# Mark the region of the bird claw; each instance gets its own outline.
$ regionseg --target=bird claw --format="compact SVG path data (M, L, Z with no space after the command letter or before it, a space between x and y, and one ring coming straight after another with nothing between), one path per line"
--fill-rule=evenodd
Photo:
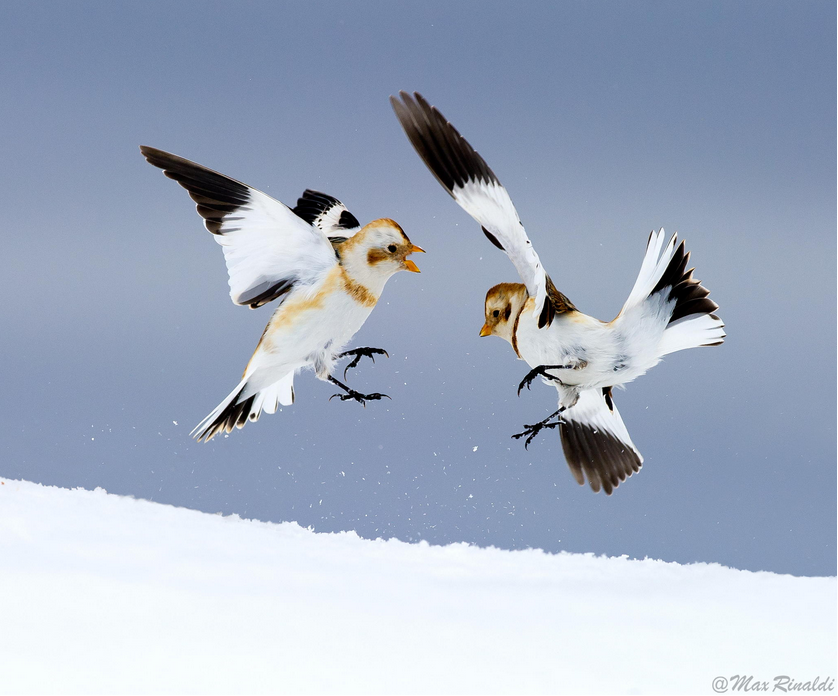
M517 439L527 436L525 443L525 449L528 450L528 446L531 442L538 434L542 429L547 428L551 429L556 427L562 423L562 420L554 423L538 423L531 425L525 425L525 430L520 433L512 435L512 438Z
M529 390L532 382L537 376L542 376L552 381L561 382L561 380L557 377L547 374L547 370L554 369L572 369L571 365L541 365L532 369L519 384L517 393L519 397L523 388L525 387Z
M350 356L354 356L352 361L347 364L344 370L344 379L346 379L346 375L349 368L353 368L357 367L360 361L361 357L368 357L375 363L374 355L376 354L383 355L389 359L389 355L386 350L377 348L366 347L362 347L343 352L337 357L341 358Z
M354 390L350 390L345 394L336 393L332 395L329 400L331 400L336 397L340 399L341 401L354 400L360 403L365 407L367 401L381 400L383 398L393 399L388 395L379 393L363 394Z
M525 424L523 432L510 436L514 439L519 439L526 436L525 445L525 449L528 450L528 446L531 442L539 433L543 429L554 429L565 422L559 417L554 423L549 423L550 419L559 415L563 409L561 409L535 424Z

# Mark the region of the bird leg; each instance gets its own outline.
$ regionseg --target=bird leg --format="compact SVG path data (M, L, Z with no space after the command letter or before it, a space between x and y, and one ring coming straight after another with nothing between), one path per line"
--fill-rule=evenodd
M389 399L392 398L387 395L378 393L368 394L363 394L352 389L335 378L329 374L327 380L344 390L347 394L334 394L329 400L336 397L343 401L352 399L364 405L367 400L379 400L385 397Z
M375 354L384 355L389 358L389 355L386 350L377 348L365 347L361 347L346 351L338 355L338 359L350 356L354 356L353 360L345 367L344 374L344 379L346 379L346 374L349 368L354 368L359 364L361 357L367 357L371 359L373 363L375 362L374 357Z
M588 364L583 361L578 365L564 364L566 365L540 365L532 369L524 378L518 386L518 397L525 386L529 389L532 381L538 376L542 376L552 381L562 384L560 378L547 374L547 370L574 369L579 369Z
M537 423L529 425L525 424L525 430L520 433L512 435L512 438L517 439L527 436L525 443L525 450L530 443L542 429L554 429L565 422L558 416L566 409L563 407ZM548 422L554 417L558 417L556 421L552 423Z

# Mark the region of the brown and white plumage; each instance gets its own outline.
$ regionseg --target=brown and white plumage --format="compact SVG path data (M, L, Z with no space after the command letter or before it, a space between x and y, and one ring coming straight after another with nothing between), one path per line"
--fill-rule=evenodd
M502 283L488 290L485 305L485 321L480 336L497 335L509 341L518 356L534 368L521 385L527 385L538 374L559 391L559 410L546 420L526 428L527 442L544 427L559 427L565 456L577 481L609 494L626 478L639 470L644 460L633 443L613 401L612 388L630 382L658 363L668 353L693 347L719 344L724 340L723 322L713 313L719 306L707 297L709 293L687 269L689 254L674 234L666 245L664 231L651 233L638 278L620 314L608 324L582 313L557 289L542 266L506 190L483 159L434 106L418 94L400 93L401 100L391 96L392 106L412 145L443 187L480 225L487 238L510 257L524 283ZM547 423L553 416L561 416L556 423Z
M257 420L262 412L274 413L279 404L288 405L294 402L293 377L298 370L310 366L320 379L331 381L358 401L383 395L360 395L330 376L343 347L360 328L373 309L389 277L400 270L419 271L407 256L422 249L412 244L399 225L386 217L362 226L336 198L307 189L294 209L251 187L188 160L145 145L140 149L145 158L188 191L207 227L223 250L229 274L230 294L234 303L256 308L275 300L279 302L237 387L192 432L199 441L208 441L217 433L243 427L247 420Z

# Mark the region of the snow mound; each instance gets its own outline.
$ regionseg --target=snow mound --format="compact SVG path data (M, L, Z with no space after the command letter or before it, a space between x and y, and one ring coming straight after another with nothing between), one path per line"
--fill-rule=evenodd
M274 524L209 514L94 491L61 489L20 481L0 480L0 693L712 693L713 678L747 674L762 682L786 674L799 681L836 677L836 578L806 578L740 571L712 564L681 565L659 561L481 548L458 543L443 547L359 538L355 533L318 534L292 523Z

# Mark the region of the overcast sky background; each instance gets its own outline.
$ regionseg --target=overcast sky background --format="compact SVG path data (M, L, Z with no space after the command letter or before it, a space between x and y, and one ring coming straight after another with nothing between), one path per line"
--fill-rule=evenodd
M0 187L4 213L2 344L0 475L60 486L95 488L208 511L383 537L695 561L805 575L836 573L836 274L836 12L834 2L558 3L431 2L415 3L0 3ZM577 485L566 467L556 431L541 437L526 450L509 436L555 410L556 391L539 384L517 399L516 386L528 369L499 338L479 339L484 292L498 281L518 281L514 269L440 187L413 151L387 102L400 89L423 92L483 155L509 191L541 259L559 288L585 312L610 321L631 290L651 228L679 231L728 328L724 346L677 353L615 397L645 467L608 497ZM186 192L142 160L140 143L166 149L228 174L292 205L307 186L338 196L362 222L392 216L427 253L416 259L423 273L395 275L354 344L384 347L392 356L350 374L350 385L394 398L366 406L327 400L335 389L307 374L297 377L297 404L207 445L193 443L188 432L236 385L272 310L251 311L231 304L221 249L203 227Z

